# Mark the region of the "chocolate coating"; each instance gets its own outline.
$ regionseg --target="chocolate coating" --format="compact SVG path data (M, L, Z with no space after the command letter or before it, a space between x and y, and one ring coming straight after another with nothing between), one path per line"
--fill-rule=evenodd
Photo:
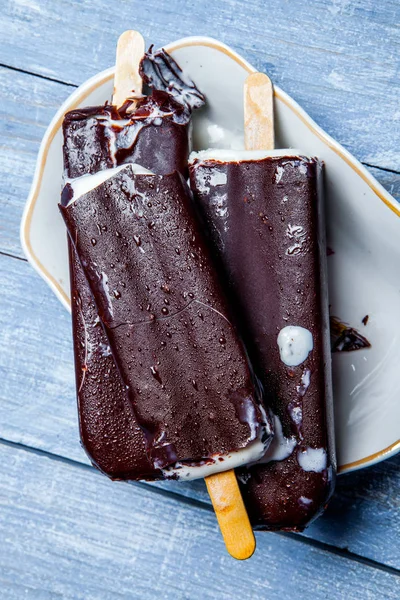
M260 436L263 418L256 400L245 352L230 321L227 304L194 210L188 189L181 175L135 175L131 167L128 167L66 207L60 207L69 232L84 270L122 378L127 387L137 421L145 433L147 452L155 468L165 468L177 462L199 463L212 457L241 449Z
M80 430L82 444L93 464L113 479L156 479L162 474L154 470L146 455L143 433L135 421L129 400L110 351L108 341L97 315L97 311L80 264L72 244L69 244L70 260L72 316L73 322L76 381Z
M242 490L252 523L256 528L301 530L320 512L332 493L335 464L332 429L332 403L326 270L325 264L324 227L322 214L321 165L317 160L300 157L272 157L261 160L236 162L196 161L190 168L191 184L227 276L240 326L252 363L263 386L266 403L280 419L284 436L295 440L295 448L288 458L254 466L241 472L243 483ZM288 325L299 326L311 331L314 348L299 366L287 366L281 359L277 339L279 332ZM309 449L319 449L327 454L325 467L318 472L303 470L298 461L299 452Z
M71 243L69 242L72 317L78 408L81 442L93 464L113 479L155 479L163 477L161 472L153 468L147 457L143 432L137 423L114 360L108 350L108 340L99 321L96 309L81 266ZM133 144L127 149L122 149L115 155L110 144L110 120L117 121L127 116L117 112L115 107L92 107L73 111L66 114L63 124L64 140L64 166L66 177L72 178L111 168L120 161L141 160L146 168L153 166L155 172L170 172L174 169L187 169L187 125L176 124L168 115L160 126L147 125L139 130ZM153 98L143 100L139 114L143 117L154 108ZM134 127L136 123L132 120L124 128L125 133ZM168 111L168 106L162 93L159 100ZM158 148L156 155L153 148ZM116 131L124 131L117 127Z

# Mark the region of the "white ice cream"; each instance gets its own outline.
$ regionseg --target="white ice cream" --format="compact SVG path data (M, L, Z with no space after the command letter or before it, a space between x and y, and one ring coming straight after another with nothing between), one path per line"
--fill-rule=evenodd
M284 436L281 421L277 415L273 415L274 421L274 437L268 449L265 454L259 462L262 463L268 463L274 461L282 461L289 457L293 452L297 444L296 438L292 436L288 438Z
M73 192L73 196L69 203L69 205L73 203L85 194L97 188L104 182L112 177L122 170L126 169L127 167L131 167L134 174L139 174L152 175L152 172L137 164L128 163L117 167L103 170L91 175L86 175L70 180L66 180L66 184L68 183L72 188Z
M213 455L212 461L204 464L188 465L184 465L178 462L166 469L161 469L165 478L176 478L187 481L193 479L203 478L217 473L222 472L257 462L261 462L266 452L275 439L276 433L276 429L273 437L264 407L260 404L259 407L265 426L259 428L259 432L257 438L255 429L256 425L252 402L249 402L246 412L246 417L250 427L250 438L254 438L247 447L224 455ZM280 425L280 430L282 434L282 428Z
M306 360L309 354L313 349L313 338L310 331L300 326L285 326L279 333L277 339L280 353L280 357L283 363L291 367L300 365Z
M229 162L254 161L275 157L287 157L291 158L305 155L298 150L293 149L271 150L247 150L225 149L217 149L212 148L196 152L192 152L189 157L189 162L191 163L197 160L201 162L209 160L220 162Z
M300 466L304 471L309 472L315 472L319 473L325 470L327 466L327 456L325 448L313 448L309 447L304 450L299 450L297 454L297 459Z
M225 455L216 455L212 457L213 462L202 464L196 464L192 466L183 464L176 462L173 467L161 470L165 478L176 478L187 481L193 479L204 478L217 473L229 470L252 463L256 462L265 454L265 444L258 437L245 448Z

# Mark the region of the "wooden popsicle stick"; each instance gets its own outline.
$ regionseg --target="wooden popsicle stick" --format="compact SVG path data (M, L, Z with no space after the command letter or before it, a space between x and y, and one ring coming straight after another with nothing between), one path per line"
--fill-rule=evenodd
M113 104L119 108L124 104L126 100L131 98L140 97L142 90L142 80L139 73L139 65L144 53L145 48L143 36L138 32L133 30L128 30L121 34L118 40L116 55L116 66L114 80ZM130 109L134 110L134 104Z
M207 487L224 541L229 554L236 559L243 560L250 558L255 550L256 544L254 535L244 503L241 494L234 469L206 477L205 480Z
M262 73L252 73L246 78L244 89L244 116L245 148L248 150L270 150L274 149L274 123L273 100L273 88L272 83L268 76Z

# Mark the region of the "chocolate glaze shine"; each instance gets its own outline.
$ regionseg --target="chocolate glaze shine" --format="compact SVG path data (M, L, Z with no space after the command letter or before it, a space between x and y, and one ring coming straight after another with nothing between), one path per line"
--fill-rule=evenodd
M72 246L69 242L74 349L81 442L94 465L113 479L154 479L162 477L161 472L154 469L148 460L142 431L135 420L129 400L112 356L104 352L108 345L108 340L100 324L95 306L83 272ZM118 113L114 106L79 109L66 114L63 125L64 137L64 165L66 177L70 179L112 167L120 160L134 160L135 155L147 167L152 166L155 172L170 172L176 169L187 169L187 126L171 122L170 116L163 120L162 126L149 125L140 129L130 148L131 154L124 150L115 155L110 144L111 121L121 120L126 115ZM153 100L141 103L140 117L145 118L155 105ZM130 120L123 130L134 127L134 121ZM169 110L164 97L159 96L164 108ZM87 348L93 348L88 361ZM152 148L152 142L158 150L156 154ZM81 376L85 369L86 373L83 382ZM159 142L161 137L166 141Z
M190 110L201 108L205 103L205 96L198 89L194 83L182 70L173 58L163 49L153 51L153 46L151 46L143 58L140 64L140 74L144 82L153 89L163 90L173 96Z
M319 199L321 192L321 164L315 160L298 157L272 157L267 159L226 163L213 161L195 162L190 168L191 182L215 246L226 272L235 302L238 321L254 367L264 389L266 403L280 419L285 438L295 438L296 446L288 459L258 465L242 471L244 497L253 525L259 528L301 530L325 505L332 491L335 462L333 448L327 288L324 258L323 224ZM300 326L312 332L314 348L299 366L289 367L281 360L277 339L279 332L288 325ZM304 471L297 460L297 452L310 448L328 452L326 468L320 472Z
M108 340L100 323L94 303L81 266L69 239L69 252L71 291L71 301L78 409L81 442L93 464L112 479L155 479L161 477L161 473L153 468L147 457L142 431L135 420L129 400L114 361L108 350ZM63 122L64 140L63 152L65 173L68 179L114 167L115 158L112 154L108 137L99 121L99 115L103 114L108 118L121 118L112 107L95 107L68 112ZM158 167L173 170L175 165L165 153L165 162L158 161ZM146 129L142 129L136 140L140 139Z
M213 456L241 449L258 436L263 419L254 397L254 390L244 350L229 319L229 311L215 270L196 217L188 189L182 177L177 173L161 177L154 175L135 175L128 165L124 170L61 210L93 294L122 378L128 388L135 415L146 436L148 454L155 467L164 468L178 461L196 463Z
M74 336L76 384L78 395L78 411L82 444L92 462L112 479L154 479L162 475L155 471L147 458L142 430L138 426L132 414L132 409L110 351L107 338L99 321L94 303L83 272L72 245L70 247L71 269L72 312Z

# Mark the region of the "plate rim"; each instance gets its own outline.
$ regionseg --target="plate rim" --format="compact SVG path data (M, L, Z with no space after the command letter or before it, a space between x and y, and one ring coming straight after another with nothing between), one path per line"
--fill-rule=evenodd
M33 180L23 212L20 229L20 239L23 251L29 262L38 273L46 282L67 310L71 311L69 299L60 285L48 271L35 254L31 242L30 233L32 218L41 187L44 170L52 141L61 127L65 111L75 109L97 87L107 82L114 75L115 67L111 67L98 73L87 80L68 96L54 116L46 130L39 149ZM398 203L354 156L337 142L318 125L299 104L278 86L274 86L274 95L298 116L304 124L332 150L344 160L372 190L376 195L396 216L400 218L400 208ZM213 38L204 36L189 36L170 43L164 46L167 51L174 51L184 47L195 46L210 47L226 54L250 73L257 72L255 68L239 54L227 45ZM400 452L400 438L398 440L381 450L356 461L338 467L338 473L343 474L373 465Z

